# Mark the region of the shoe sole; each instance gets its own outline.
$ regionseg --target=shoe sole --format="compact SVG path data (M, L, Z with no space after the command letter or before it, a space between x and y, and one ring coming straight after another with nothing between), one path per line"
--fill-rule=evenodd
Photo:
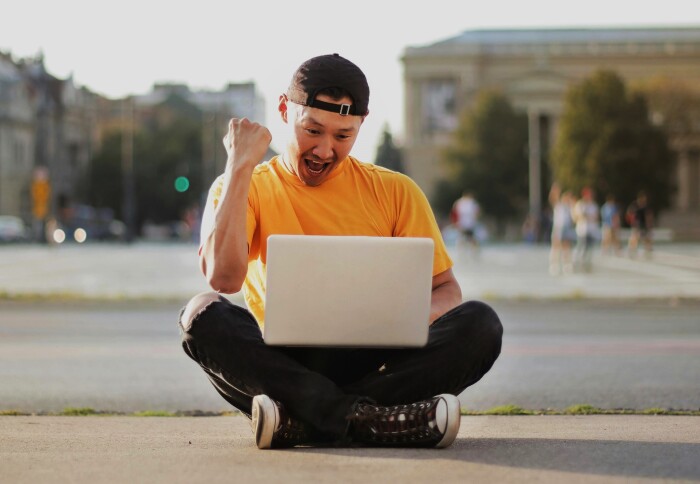
M445 432L442 438L435 447L438 448L445 448L451 445L455 440L459 430L461 419L461 407L459 399L455 396L450 394L444 394L437 396L443 400L439 405L444 402L446 415L446 421Z
M258 395L253 398L252 405L252 425L255 435L256 444L259 449L267 449L271 448L275 429L277 426L276 407L272 400L265 395Z

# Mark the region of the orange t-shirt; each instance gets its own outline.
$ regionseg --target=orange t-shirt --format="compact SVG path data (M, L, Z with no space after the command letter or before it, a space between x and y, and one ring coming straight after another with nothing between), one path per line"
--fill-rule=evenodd
M311 235L347 235L413 237L428 237L434 240L434 259L433 276L451 268L452 264L430 206L424 194L412 179L402 174L371 164L363 163L350 156L342 161L322 184L315 187L307 186L286 168L277 156L269 161L258 165L253 172L248 199L247 220L247 232L249 252L249 267L243 288L246 304L261 326L264 321L265 287L267 236L274 234ZM217 204L222 190L224 177L220 175L210 189L208 212L212 213Z

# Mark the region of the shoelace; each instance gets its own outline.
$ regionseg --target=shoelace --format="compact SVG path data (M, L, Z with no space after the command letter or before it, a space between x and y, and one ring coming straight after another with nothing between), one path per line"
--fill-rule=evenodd
M382 443L415 443L435 440L442 436L437 429L435 413L436 401L423 401L411 404L386 407L382 407L371 404L359 402L354 405L351 414L347 417L354 430L354 434L362 439Z

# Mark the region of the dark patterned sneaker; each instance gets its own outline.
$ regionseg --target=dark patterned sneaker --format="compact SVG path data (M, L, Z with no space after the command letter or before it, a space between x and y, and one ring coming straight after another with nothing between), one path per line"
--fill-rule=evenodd
M349 436L353 442L374 446L403 447L434 447L443 448L451 445L457 435L460 423L460 403L456 396L448 394L442 394L427 400L405 405L389 406L379 406L368 403L357 402L348 416L349 426Z
M252 417L251 424L258 449L281 448L286 448L308 443L309 435L306 426L288 416L283 406L262 393L254 397L252 403Z

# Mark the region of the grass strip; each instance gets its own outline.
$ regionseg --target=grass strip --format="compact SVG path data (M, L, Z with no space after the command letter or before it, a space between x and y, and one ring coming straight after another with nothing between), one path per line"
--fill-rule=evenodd
M525 409L519 406L510 404L491 408L486 410L472 410L465 407L461 407L461 416L490 416L495 415L499 416L528 415L653 415L686 416L700 416L700 410L663 408L631 409L620 408L612 409L605 409L586 404L576 404L563 409ZM123 412L104 410L98 410L88 407L67 407L58 412L31 412L14 409L0 410L0 416L123 416L148 417L235 416L239 416L243 414L236 410L214 411L189 410L183 411L149 410L130 412Z
M462 407L461 414L467 416L492 415L667 415L690 416L700 416L700 410L655 408L641 409L627 409L623 408L605 409L586 404L576 404L563 409L540 409L534 410L522 408L516 405L507 405L495 407L487 410L472 410Z

